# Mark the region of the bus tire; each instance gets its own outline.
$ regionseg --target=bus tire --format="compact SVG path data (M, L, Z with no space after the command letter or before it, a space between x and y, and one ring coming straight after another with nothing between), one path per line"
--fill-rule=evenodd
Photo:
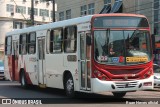
M113 97L119 98L123 98L126 94L126 92L113 92L111 93L115 96Z
M68 97L73 98L75 96L74 85L73 76L72 78L71 74L69 74L65 77L65 81L64 86L65 92Z
M28 85L27 84L26 75L25 77L25 72L23 70L20 75L20 79L21 87L26 89Z

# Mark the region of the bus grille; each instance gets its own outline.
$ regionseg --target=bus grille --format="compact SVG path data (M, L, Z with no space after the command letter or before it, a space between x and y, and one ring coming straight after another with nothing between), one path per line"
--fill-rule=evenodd
M114 75L118 75L131 74L136 74L142 71L144 69L132 69L134 70L130 69L128 70L107 70L108 72Z
M117 88L132 88L138 86L138 82L134 81L132 82L117 82L115 83Z

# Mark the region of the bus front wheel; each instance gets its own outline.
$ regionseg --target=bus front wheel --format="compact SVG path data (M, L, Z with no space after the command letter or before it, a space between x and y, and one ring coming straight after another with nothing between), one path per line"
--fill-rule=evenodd
M67 96L71 98L73 98L75 95L74 88L74 84L73 77L70 75L72 74L68 74L65 79L64 87L65 86L64 88Z
M126 92L112 92L114 96L114 97L121 98L125 96L126 94Z

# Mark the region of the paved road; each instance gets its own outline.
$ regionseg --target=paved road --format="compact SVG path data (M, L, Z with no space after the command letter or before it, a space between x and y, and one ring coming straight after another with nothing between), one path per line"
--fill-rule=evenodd
M99 106L103 106L106 104L125 104L130 105L150 103L154 104L154 107L157 102L160 104L160 87L159 89L157 88L153 90L147 91L143 91L131 92L127 93L125 97L121 99L118 99L114 98L110 92L101 93L97 94L90 94L78 93L78 98L74 99L70 99L66 97L64 92L63 90L47 88L48 89L41 89L36 87L32 87L26 90L26 89L21 88L19 83L15 82L5 81L0 81L0 98L21 98L25 99L32 98L37 100L40 98L50 98L46 100L48 100L48 103L60 104L62 104L60 103L72 105L67 107L71 107L75 104L87 104L86 106L88 107L87 105L91 103L92 107ZM80 107L83 105L80 105L76 107ZM42 99L45 100L47 99ZM143 107L142 105L141 107Z

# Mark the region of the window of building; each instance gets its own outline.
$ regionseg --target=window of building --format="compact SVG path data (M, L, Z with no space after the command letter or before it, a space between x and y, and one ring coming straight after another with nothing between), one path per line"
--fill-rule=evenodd
M99 14L109 13L111 9L111 0L104 0L104 6L102 10L101 10Z
M7 4L6 8L7 6L7 12L14 12L14 6L15 5Z
M71 19L71 9L69 10L67 10L66 13L66 19Z
M23 55L27 54L27 34L21 34L20 37L19 51L20 52L18 53Z
M50 11L50 17L53 18L53 11Z
M44 9L40 9L40 14L38 15L43 16L49 17L49 10Z
M159 20L159 16L158 18L159 14L159 10L157 9L155 10L154 11L154 22L158 22Z
M62 52L62 48L63 36L63 28L58 28L60 29L55 29L51 31L50 36L50 52L53 53L58 53Z
M157 1L155 0L154 3L154 9L159 9L159 1Z
M111 11L109 12L111 13L122 13L122 0L115 0L114 6L113 4Z
M10 36L8 37L6 37L5 42L6 40L5 45L5 55L10 55L12 52L12 37Z
M59 15L59 21L65 20L64 19L64 12L60 12Z
M21 22L13 21L13 29L22 29L23 27L23 23Z
M16 13L21 13L26 14L26 7L22 6L16 6Z
M77 44L77 27L75 26L70 26L65 28L64 42L64 51L68 53L71 52L76 52Z
M94 6L95 8L95 4L93 3L89 4L88 5L88 14L94 14L95 10Z
M56 11L55 13L55 21L57 21L58 17L58 15ZM50 17L53 18L53 11L50 11Z
M34 32L32 33L30 33L28 37L29 37L28 40L28 53L31 54L35 54L36 52L36 33Z
M104 5L111 4L111 0L104 0Z
M36 8L34 8L34 15L36 15L37 17L38 13L38 9ZM28 15L32 14L31 13L31 9L32 8L28 7Z
M83 5L85 6L81 6L81 16L87 15L87 5Z

